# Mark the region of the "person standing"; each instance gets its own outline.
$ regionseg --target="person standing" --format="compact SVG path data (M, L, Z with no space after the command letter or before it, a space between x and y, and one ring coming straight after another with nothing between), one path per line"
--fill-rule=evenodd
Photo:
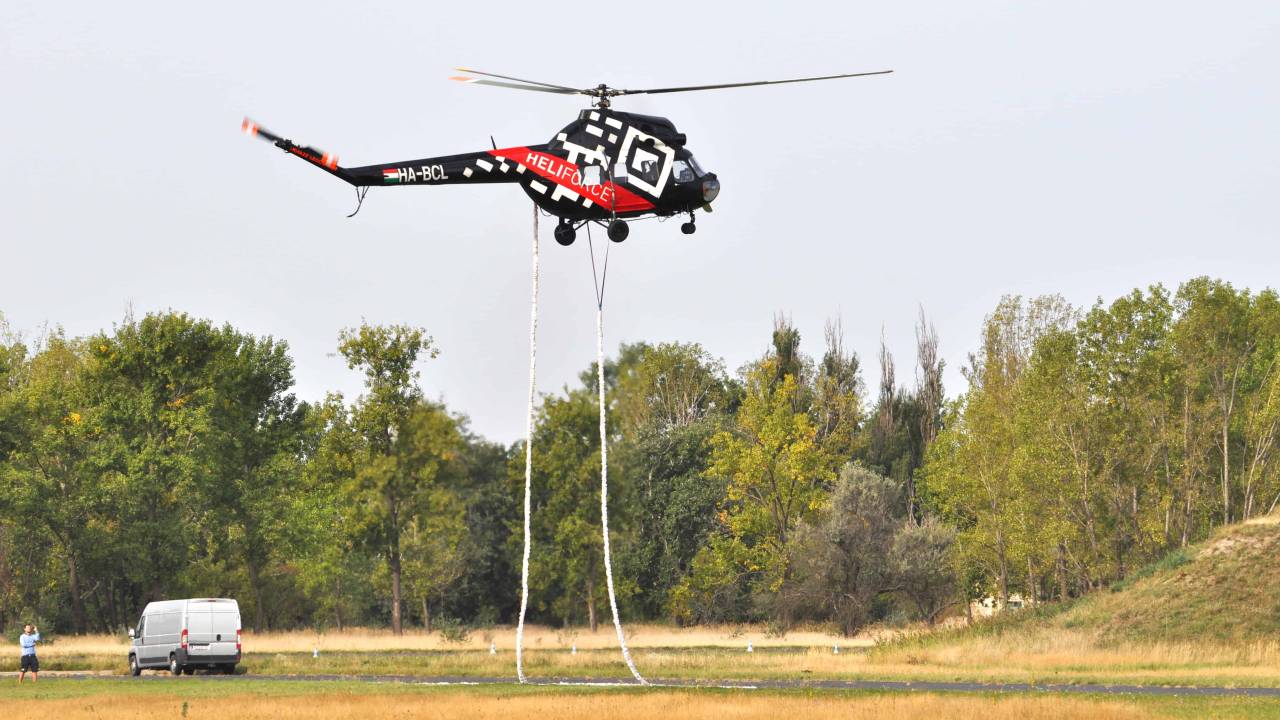
M23 633L19 639L21 650L19 684L23 681L28 670L32 673L32 682L36 682L38 678L39 665L36 653L36 645L40 639L38 628L30 624L25 624Z

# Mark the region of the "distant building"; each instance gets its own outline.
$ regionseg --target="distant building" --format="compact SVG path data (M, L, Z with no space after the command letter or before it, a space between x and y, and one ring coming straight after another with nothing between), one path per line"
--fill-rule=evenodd
M973 617L989 617L995 614L999 610L997 598L991 596L971 601L970 610ZM1009 610L1021 609L1025 606L1034 605L1034 601L1025 604L1023 596L1017 593L1011 593L1007 604L1004 609Z

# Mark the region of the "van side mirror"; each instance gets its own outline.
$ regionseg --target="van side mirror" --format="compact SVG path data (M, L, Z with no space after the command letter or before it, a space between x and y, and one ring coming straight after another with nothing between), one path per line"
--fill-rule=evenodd
M128 635L131 639L135 637L135 629L131 627L131 628L128 629Z

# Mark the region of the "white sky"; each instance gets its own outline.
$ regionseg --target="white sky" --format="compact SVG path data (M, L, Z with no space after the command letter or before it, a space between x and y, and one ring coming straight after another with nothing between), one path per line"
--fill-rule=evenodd
M733 369L765 350L774 313L790 313L810 353L820 351L823 320L838 313L871 382L881 327L908 381L917 306L923 305L939 329L951 396L963 388L958 369L977 340L979 323L1001 295L1057 292L1083 306L1143 285L1207 274L1257 289L1280 281L1280 141L1280 4L1163 2L715 3L207 3L87 3L5 0L0 15L0 313L29 334L49 322L77 336L112 326L131 303L138 314L169 307L289 341L302 399L359 391L359 377L332 355L338 330L362 320L426 326L443 353L423 368L423 386L472 418L475 430L505 443L523 435L531 204L517 186L376 189L356 219L351 187L238 132L244 114L285 136L334 152L349 166L484 149L492 133L501 146L544 142L577 115L581 99L451 84L454 65L578 86L657 87L893 68L891 77L626 99L617 108L671 117L702 164L722 179L721 197L690 238L673 223L640 222L612 257L606 309L607 341L699 341ZM539 386L556 391L594 359L594 312L586 244L555 246L544 220Z

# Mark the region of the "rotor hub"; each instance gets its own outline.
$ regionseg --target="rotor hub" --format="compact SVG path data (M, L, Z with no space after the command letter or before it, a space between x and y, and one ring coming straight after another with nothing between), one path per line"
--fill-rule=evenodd
M609 108L611 105L610 98L619 94L618 90L612 88L602 83L588 92L593 99L593 106L600 108Z

